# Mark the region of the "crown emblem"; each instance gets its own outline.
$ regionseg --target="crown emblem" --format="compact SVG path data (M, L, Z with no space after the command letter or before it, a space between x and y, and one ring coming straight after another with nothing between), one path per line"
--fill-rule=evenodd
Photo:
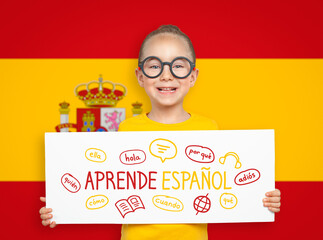
M133 106L132 111L134 116L137 115L141 114L143 110L141 107L142 107L142 103L140 103L137 101L131 105Z
M62 108L60 109L68 109L68 108L70 104L64 101L65 102L63 102L58 105Z
M121 84L108 81L103 81L102 75L100 75L98 80L92 81L88 83L83 83L76 86L74 90L75 94L79 99L83 101L86 106L91 107L115 107L118 102L126 96L127 90L125 86Z

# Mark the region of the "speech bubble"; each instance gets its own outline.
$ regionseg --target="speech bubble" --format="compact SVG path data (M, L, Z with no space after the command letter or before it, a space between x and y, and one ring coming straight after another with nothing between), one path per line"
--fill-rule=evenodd
M85 155L88 160L94 162L98 162L100 163L105 161L107 157L105 152L102 150L95 148L90 148L86 150Z
M220 197L220 202L221 206L225 209L231 209L238 205L238 200L236 196L234 194L230 193L223 193Z
M173 159L177 154L177 148L175 144L172 141L165 139L160 138L153 141L152 141L149 147L149 150L152 155L158 158L160 158L163 163L164 163L166 159Z
M223 193L220 197L220 202L221 206L225 209L232 209L237 205L238 201L237 197L233 194L229 193Z
M193 161L201 163L210 163L214 161L215 157L213 152L210 148L197 145L190 145L186 147L185 152L186 156Z
M256 169L249 169L244 171L243 171L236 175L234 181L236 185L244 185L252 183L256 181L260 178L260 172Z
M74 193L78 192L80 190L81 186L80 182L74 177L71 174L67 173L61 177L61 182L62 184L69 192Z
M109 200L105 195L96 195L88 198L86 202L86 208L90 210L93 210L102 208L108 204Z
M142 150L136 149L132 149L134 150L129 150L125 151L120 154L119 158L122 163L126 165L133 165L143 163L146 159L146 155L144 151Z
M159 208L166 211L179 212L183 210L184 206L182 202L178 199L177 198L164 195L155 195L152 200L154 205Z

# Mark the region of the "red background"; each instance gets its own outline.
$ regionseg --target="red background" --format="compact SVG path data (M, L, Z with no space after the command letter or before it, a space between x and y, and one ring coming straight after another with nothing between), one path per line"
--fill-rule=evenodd
M281 1L277 0L267 1L252 0L238 1L229 0L223 1L129 1L116 2L105 1L30 1L15 0L13 1L0 1L0 58L137 58L140 46L144 36L162 24L175 24L190 37L194 45L198 58L323 58L323 0L310 0L306 1L292 0ZM323 182L277 182L275 186L282 191L282 211L276 215L276 221L272 223L209 224L209 239L283 239L320 238L323 212L321 205ZM60 225L53 229L42 226L38 211L43 205L38 199L45 194L45 182L0 182L2 193L0 198L1 214L0 227L0 239L17 239L29 237L36 239L88 239L95 238L120 239L120 225Z

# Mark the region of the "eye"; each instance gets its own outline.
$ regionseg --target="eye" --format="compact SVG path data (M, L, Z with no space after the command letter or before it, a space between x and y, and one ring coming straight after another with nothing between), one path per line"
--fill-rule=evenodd
M173 64L173 68L183 68L185 66L178 64L174 65Z
M153 65L148 68L157 69L161 67L158 65Z

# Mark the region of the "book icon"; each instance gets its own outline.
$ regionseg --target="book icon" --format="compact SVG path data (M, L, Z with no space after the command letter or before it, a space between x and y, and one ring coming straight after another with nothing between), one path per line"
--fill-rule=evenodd
M136 195L132 195L127 199L122 199L116 202L115 205L124 219L125 215L136 210L141 208L144 209L145 209L144 205L140 197Z

